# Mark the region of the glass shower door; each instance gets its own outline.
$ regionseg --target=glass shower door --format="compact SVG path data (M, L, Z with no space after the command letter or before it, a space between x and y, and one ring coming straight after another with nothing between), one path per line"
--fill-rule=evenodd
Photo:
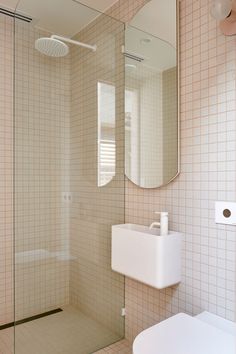
M13 70L14 48L14 22L11 12L6 12L1 7L0 16L0 88L1 92L0 99L0 354L13 354L14 348L14 329L13 325L14 317L14 306L13 267L13 183Z
M15 18L15 112L14 123L15 249L15 354L90 354L124 337L124 317L120 314L124 303L124 277L111 270L111 224L124 223L124 170L123 147L124 141L123 110L123 59L120 49L124 39L124 25L114 19L73 1L61 0L59 6L53 8L51 2L43 3L36 0L29 2L20 0L16 12L25 15L25 20ZM65 57L46 56L35 49L35 40L52 34L62 35L85 43L98 46L96 52L73 45L69 45L69 52ZM111 102L106 109L99 110L99 83L106 83L111 89L108 93ZM102 139L111 142L101 150L99 123L102 119ZM100 179L106 182L100 186Z

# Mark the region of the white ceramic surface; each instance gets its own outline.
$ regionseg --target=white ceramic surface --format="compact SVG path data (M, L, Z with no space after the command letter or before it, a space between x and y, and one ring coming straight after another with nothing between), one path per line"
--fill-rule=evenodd
M233 335L201 320L190 316L186 314L180 313L154 326L153 326L142 332L137 336L133 344L133 354L212 354L235 354L236 350L236 344L235 339L236 331Z
M112 268L113 270L151 286L160 289L165 288L178 283L181 281L181 234L170 230L167 236L160 236L160 229L156 228L150 229L146 226L131 224L112 225Z

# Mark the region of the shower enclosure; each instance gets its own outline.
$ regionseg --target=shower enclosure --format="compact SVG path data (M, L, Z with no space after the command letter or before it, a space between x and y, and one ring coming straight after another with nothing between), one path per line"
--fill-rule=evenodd
M14 30L14 105L13 138L14 232L13 248L14 274L14 316L2 323L0 334L0 354L90 354L124 337L124 318L121 311L124 306L124 277L111 270L111 224L124 223L124 104L123 100L124 84L124 66L121 48L124 41L124 24L110 17L72 0L48 1L20 0L15 11L16 17L9 19ZM49 37L54 34L96 46L96 51L70 44L68 54L61 57L44 55L35 49L35 41L43 37ZM14 329L14 348L12 342Z

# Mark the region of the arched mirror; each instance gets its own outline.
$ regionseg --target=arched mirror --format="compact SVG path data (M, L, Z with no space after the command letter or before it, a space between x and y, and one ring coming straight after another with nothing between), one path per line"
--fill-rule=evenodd
M139 11L126 28L125 35L125 46L124 51L125 61L125 164L126 176L134 183L143 188L156 188L165 185L175 178L179 172L179 135L178 100L178 19L178 8L176 0L151 0Z

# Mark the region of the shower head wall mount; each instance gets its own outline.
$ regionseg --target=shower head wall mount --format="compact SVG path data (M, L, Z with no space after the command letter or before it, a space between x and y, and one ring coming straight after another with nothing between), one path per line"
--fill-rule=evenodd
M97 50L97 46L95 45L90 45L82 42L76 41L66 37L55 35L50 36L52 37L46 37L40 38L35 41L35 48L40 52L48 56L57 57L62 57L68 54L69 50L67 43L79 46L86 48L95 52Z

